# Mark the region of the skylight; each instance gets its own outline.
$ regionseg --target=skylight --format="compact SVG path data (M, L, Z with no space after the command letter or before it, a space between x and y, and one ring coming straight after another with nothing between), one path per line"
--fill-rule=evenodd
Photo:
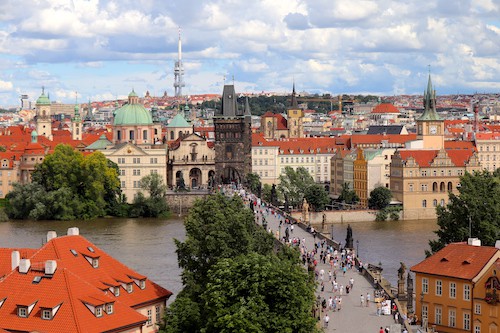
M32 283L35 284L41 283L39 282L42 280L42 276L35 276L33 279Z
M77 254L76 250L72 249L70 249L70 251L75 257L78 256L78 252Z

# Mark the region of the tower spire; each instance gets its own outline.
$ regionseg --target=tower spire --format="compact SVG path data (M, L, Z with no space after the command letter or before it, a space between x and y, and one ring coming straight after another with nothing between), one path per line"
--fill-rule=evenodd
M291 108L296 109L298 108L298 104L296 96L295 86L295 82L293 79L293 87L291 99Z
M184 70L182 62L182 48L181 33L181 29L179 26L178 35L179 33L178 40L178 59L175 63L174 72L174 80L175 96L178 97L182 96L182 89L185 85L183 78L184 72Z

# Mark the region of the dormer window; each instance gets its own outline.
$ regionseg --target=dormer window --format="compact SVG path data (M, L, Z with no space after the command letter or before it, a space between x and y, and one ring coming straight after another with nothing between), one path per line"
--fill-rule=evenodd
M113 303L109 303L107 304L106 305L106 312L108 315L113 313L114 308Z
M114 287L113 293L115 297L118 297L120 294L120 287L118 286L119 287Z
M132 293L133 291L133 285L132 283L128 283L127 286L127 291L128 293Z
M24 306L18 306L18 316L23 318L27 318L28 316L28 307Z
M52 313L51 309L42 309L41 316L42 319L47 320L51 320L52 318Z
M139 284L140 288L141 289L145 289L146 285L146 281L144 280L140 280Z
M98 317L102 317L103 313L103 311L101 310L103 310L101 306L97 306L95 309L95 316Z
M99 266L99 258L92 258L92 267L94 268L98 268Z

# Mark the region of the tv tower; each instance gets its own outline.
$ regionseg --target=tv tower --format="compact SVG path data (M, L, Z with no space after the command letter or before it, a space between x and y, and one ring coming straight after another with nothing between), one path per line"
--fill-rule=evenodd
M179 26L178 52L178 59L175 63L174 72L174 80L175 96L178 97L182 96L182 89L185 85L183 78L184 74L184 70L182 62L182 55L181 34L181 30Z

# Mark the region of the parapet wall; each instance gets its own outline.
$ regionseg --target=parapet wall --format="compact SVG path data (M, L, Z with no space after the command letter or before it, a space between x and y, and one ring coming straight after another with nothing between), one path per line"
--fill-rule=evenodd
M170 191L167 193L166 200L168 205L173 214L178 214L182 215L187 214L189 209L194 205L195 201L199 199L203 199L209 195L209 193L205 191L201 192L202 191L190 192L176 192Z
M320 225L323 221L323 215L325 215L325 223L329 224L334 223L341 223L366 222L370 222L375 221L377 210L352 210L350 211L334 211L314 212L310 212L309 216L311 224L316 225ZM292 212L292 215L295 219L300 220L302 219L302 214L300 211Z

